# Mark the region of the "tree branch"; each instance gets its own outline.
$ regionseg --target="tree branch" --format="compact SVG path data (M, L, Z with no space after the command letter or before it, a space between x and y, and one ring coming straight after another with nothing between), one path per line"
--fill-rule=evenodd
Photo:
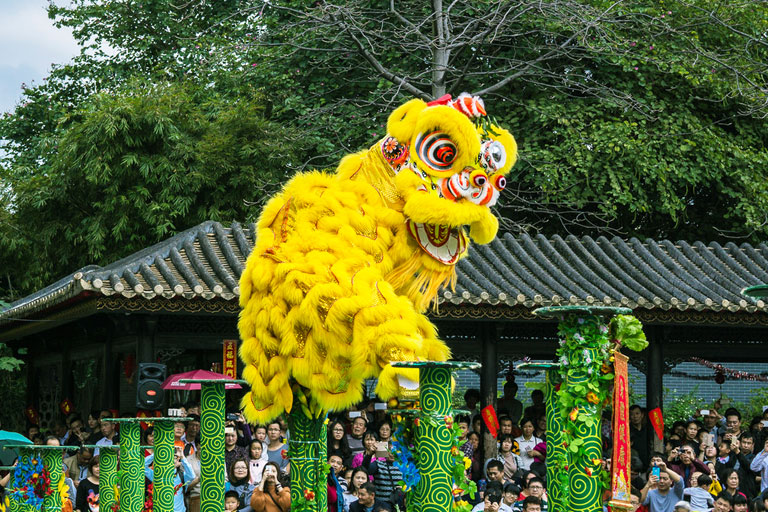
M354 42L359 54L384 78L390 81L408 91L412 94L427 101L433 99L428 94L409 83L405 78L397 75L388 69L372 54L368 51L356 35L352 31L349 25L338 19L330 12L329 15L334 22L338 23L342 28Z

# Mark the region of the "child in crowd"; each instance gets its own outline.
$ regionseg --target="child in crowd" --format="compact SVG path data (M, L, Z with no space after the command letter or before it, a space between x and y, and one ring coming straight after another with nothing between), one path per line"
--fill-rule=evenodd
M697 512L706 512L714 506L714 498L710 492L710 487L713 482L712 478L708 475L700 474L696 480L696 485L684 489L683 494L684 499L690 503L690 510Z
M260 482L263 469L268 461L262 442L257 439L253 439L250 444L249 451L249 460L250 482L252 485L256 485Z
M369 475L365 468L359 467L352 470L348 480L349 483L347 491L343 492L343 506L344 512L349 512L350 508L350 504L358 500L358 492L362 486L370 481Z
M224 508L226 512L234 512L238 509L239 503L239 497L237 491L227 491L225 494L225 499Z

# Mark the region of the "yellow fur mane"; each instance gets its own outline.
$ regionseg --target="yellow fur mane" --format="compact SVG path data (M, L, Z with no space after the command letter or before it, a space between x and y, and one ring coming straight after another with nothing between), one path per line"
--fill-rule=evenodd
M498 223L486 206L464 201L447 201L436 192L435 182L451 172L426 173L419 158L404 158L407 168L384 157L383 144L407 150L421 131L440 127L454 143L461 170L466 168L480 149L481 136L465 115L448 106L430 107L417 99L392 112L388 126L390 137L361 152L344 157L335 173L310 172L297 175L266 205L258 221L256 243L240 282L240 315L238 326L243 342L239 353L246 366L242 376L252 384L242 403L248 420L263 423L292 408L297 384L306 390L323 410L340 410L361 400L364 380L378 376L377 394L385 399L398 394L398 375L417 381L417 371L393 369L389 362L401 360L445 360L451 355L424 314L442 287L456 285L455 260L466 254L464 225L483 244L494 238ZM415 234L432 233L452 237L454 259L447 263L429 252Z

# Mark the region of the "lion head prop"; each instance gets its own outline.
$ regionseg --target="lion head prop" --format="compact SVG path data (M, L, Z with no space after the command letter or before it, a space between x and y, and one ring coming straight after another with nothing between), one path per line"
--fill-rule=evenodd
M292 409L295 401L313 411L340 410L361 400L365 378L378 377L377 393L383 400L397 395L399 378L417 381L417 371L391 368L390 361L447 360L449 351L424 313L441 287L455 284L455 265L467 252L470 239L484 245L495 238L499 223L491 211L505 185L505 176L517 159L517 147L512 135L489 119L481 99L464 94L454 100L447 96L430 103L412 99L390 114L386 136L369 149L343 158L335 174L313 172L296 175L266 206L257 224L256 244L240 281L242 311L238 326L243 342L239 354L246 365L242 376L251 383L251 392L242 400L247 418L262 423Z

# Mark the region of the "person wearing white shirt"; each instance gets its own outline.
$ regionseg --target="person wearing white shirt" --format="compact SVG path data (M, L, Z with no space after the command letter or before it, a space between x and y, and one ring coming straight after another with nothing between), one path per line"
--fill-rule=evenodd
M764 449L753 458L750 467L751 470L760 474L761 478L761 493L768 489L768 439L766 439Z
M528 418L522 420L521 427L523 434L514 440L518 443L520 451L520 469L529 470L531 465L534 461L533 455L531 453L536 445L542 442L542 440L533 435L535 427L532 419Z

